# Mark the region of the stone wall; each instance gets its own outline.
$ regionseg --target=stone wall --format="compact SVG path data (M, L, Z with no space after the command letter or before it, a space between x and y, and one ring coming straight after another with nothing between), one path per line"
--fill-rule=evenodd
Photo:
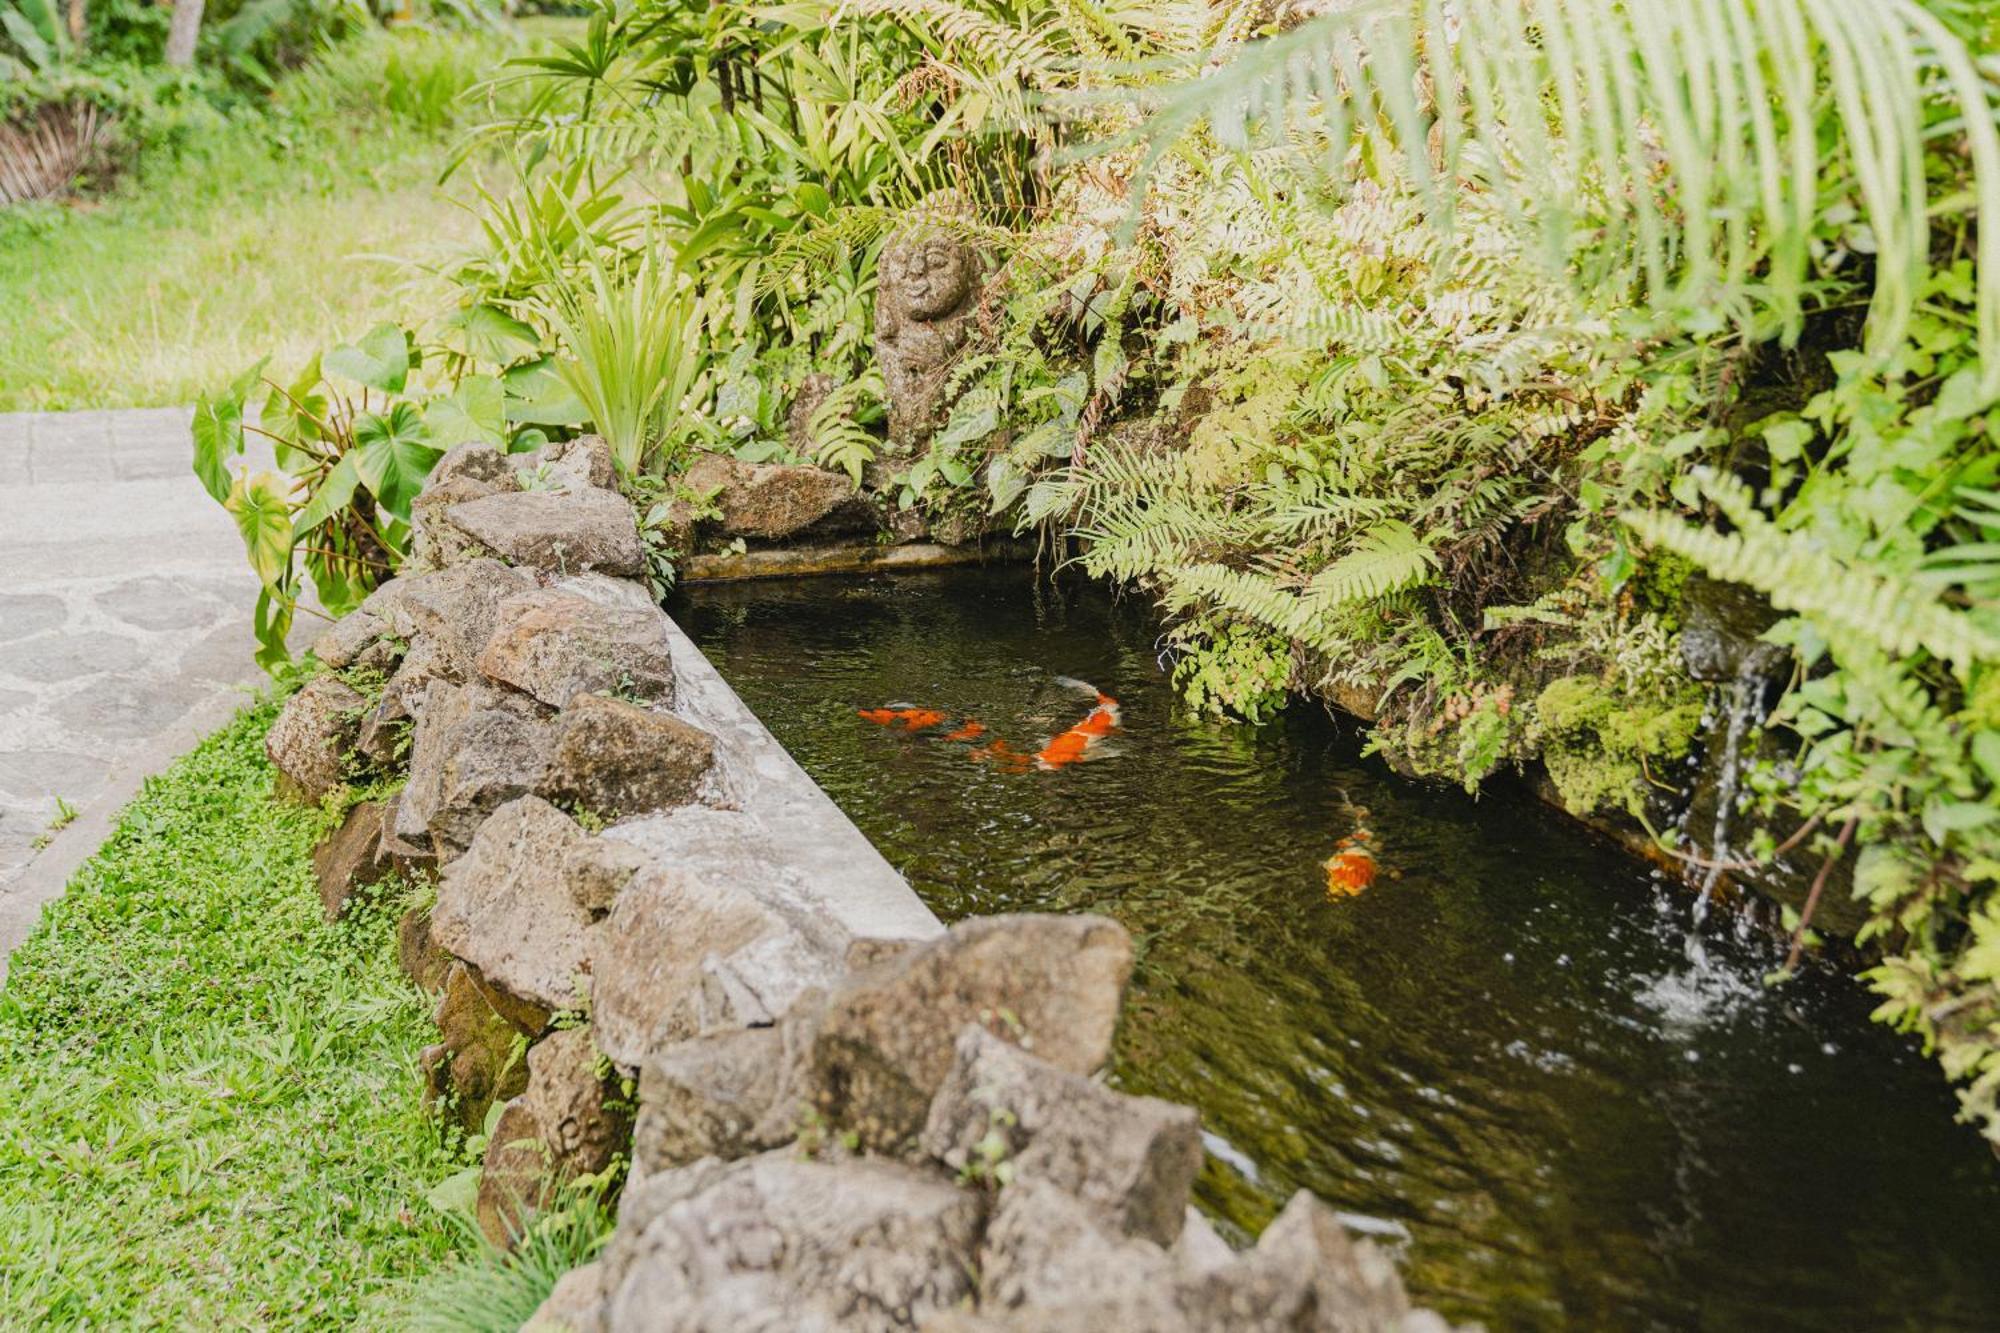
M413 982L433 996L439 1037L421 1059L435 1111L476 1129L499 1107L479 1183L478 1221L496 1244L511 1245L566 1179L630 1162L615 1234L601 1259L569 1275L531 1324L542 1330L1178 1330L1437 1329L1444 1321L1410 1307L1392 1264L1302 1192L1250 1251L1233 1252L1187 1202L1203 1154L1195 1112L1102 1085L1133 948L1117 923L1094 916L1015 916L942 925L769 734L645 591L639 535L600 441L561 444L518 463L480 445L448 454L417 507L416 562L323 636L314 651L328 668L291 699L267 740L286 789L314 802L351 783L406 777L392 800L357 805L315 858L329 917L392 871L436 880L436 903L401 922L401 958Z

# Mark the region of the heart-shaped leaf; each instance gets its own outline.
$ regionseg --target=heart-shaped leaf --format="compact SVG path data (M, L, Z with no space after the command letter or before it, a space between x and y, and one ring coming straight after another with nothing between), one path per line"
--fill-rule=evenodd
M455 331L458 348L475 360L504 365L539 351L540 340L534 328L493 305L482 303L456 311L444 321L445 327Z
M360 480L354 453L342 457L313 491L310 500L294 519L294 535L301 537L347 507Z
M219 399L197 398L192 425L194 455L193 470L213 499L225 503L231 488L228 460L240 455L243 449L242 403L225 395Z
M553 357L547 357L508 370L503 377L506 391L506 413L509 423L562 426L582 425L588 418L588 410L557 370Z
M226 504L232 485L228 462L241 455L244 448L243 416L246 400L258 382L268 358L264 358L241 375L213 400L205 397L198 399L191 426L194 450L193 469L212 498Z
M223 503L234 519L245 542L251 565L266 589L279 590L290 572L293 538L288 480L276 473L247 474L237 479Z
M431 401L424 411L431 444L442 449L470 442L481 442L505 449L505 391L500 379L492 376L473 376L462 380L450 396Z
M384 323L371 330L358 344L343 344L324 354L323 365L325 371L389 393L401 393L405 386L411 362L410 343L404 331L393 323Z
M354 424L355 449L352 454L359 477L384 510L408 523L411 505L442 452L431 445L422 415L412 403L397 403L386 416L366 412L357 414Z

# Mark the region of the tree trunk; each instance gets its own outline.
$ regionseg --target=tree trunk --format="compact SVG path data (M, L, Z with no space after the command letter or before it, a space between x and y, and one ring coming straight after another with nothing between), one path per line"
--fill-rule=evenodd
M165 47L164 59L169 66L184 68L192 65L204 7L204 0L175 0Z
M67 26L72 46L79 51L83 49L86 29L85 18L85 0L68 0L67 9Z

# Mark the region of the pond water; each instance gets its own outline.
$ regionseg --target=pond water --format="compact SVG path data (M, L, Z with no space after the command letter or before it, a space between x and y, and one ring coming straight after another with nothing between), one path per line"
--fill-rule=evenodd
M1253 1235L1296 1188L1308 1188L1397 1250L1413 1292L1449 1313L1501 1328L2000 1328L2000 1165L1971 1131L1952 1122L1953 1099L1918 1051L1867 1021L1868 998L1846 978L1813 975L1777 994L1759 986L1779 951L1712 916L1695 967L1685 946L1690 899L1522 794L1466 795L1400 780L1362 755L1357 733L1307 705L1260 729L1199 720L1180 708L1156 660L1156 625L1143 604L1015 569L698 587L670 608L782 742L945 919L1011 910L1101 911L1126 923L1142 948L1111 1075L1117 1086L1198 1106L1210 1144L1197 1201L1227 1230ZM1120 727L1078 763L1045 769L974 758L996 736L1027 752L1080 721L1092 703L1058 676L1088 680L1120 701ZM1361 821L1372 829L1382 873L1358 896L1329 897L1322 863ZM914 733L856 716L893 703L940 710L953 720ZM968 717L990 728L977 742L944 738Z

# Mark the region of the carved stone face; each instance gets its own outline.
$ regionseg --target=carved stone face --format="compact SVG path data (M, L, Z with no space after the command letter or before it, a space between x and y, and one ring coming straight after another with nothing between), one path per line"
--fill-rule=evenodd
M921 321L935 320L955 310L965 299L973 287L974 265L970 250L947 236L910 239L887 248L883 257L885 271L908 317Z

